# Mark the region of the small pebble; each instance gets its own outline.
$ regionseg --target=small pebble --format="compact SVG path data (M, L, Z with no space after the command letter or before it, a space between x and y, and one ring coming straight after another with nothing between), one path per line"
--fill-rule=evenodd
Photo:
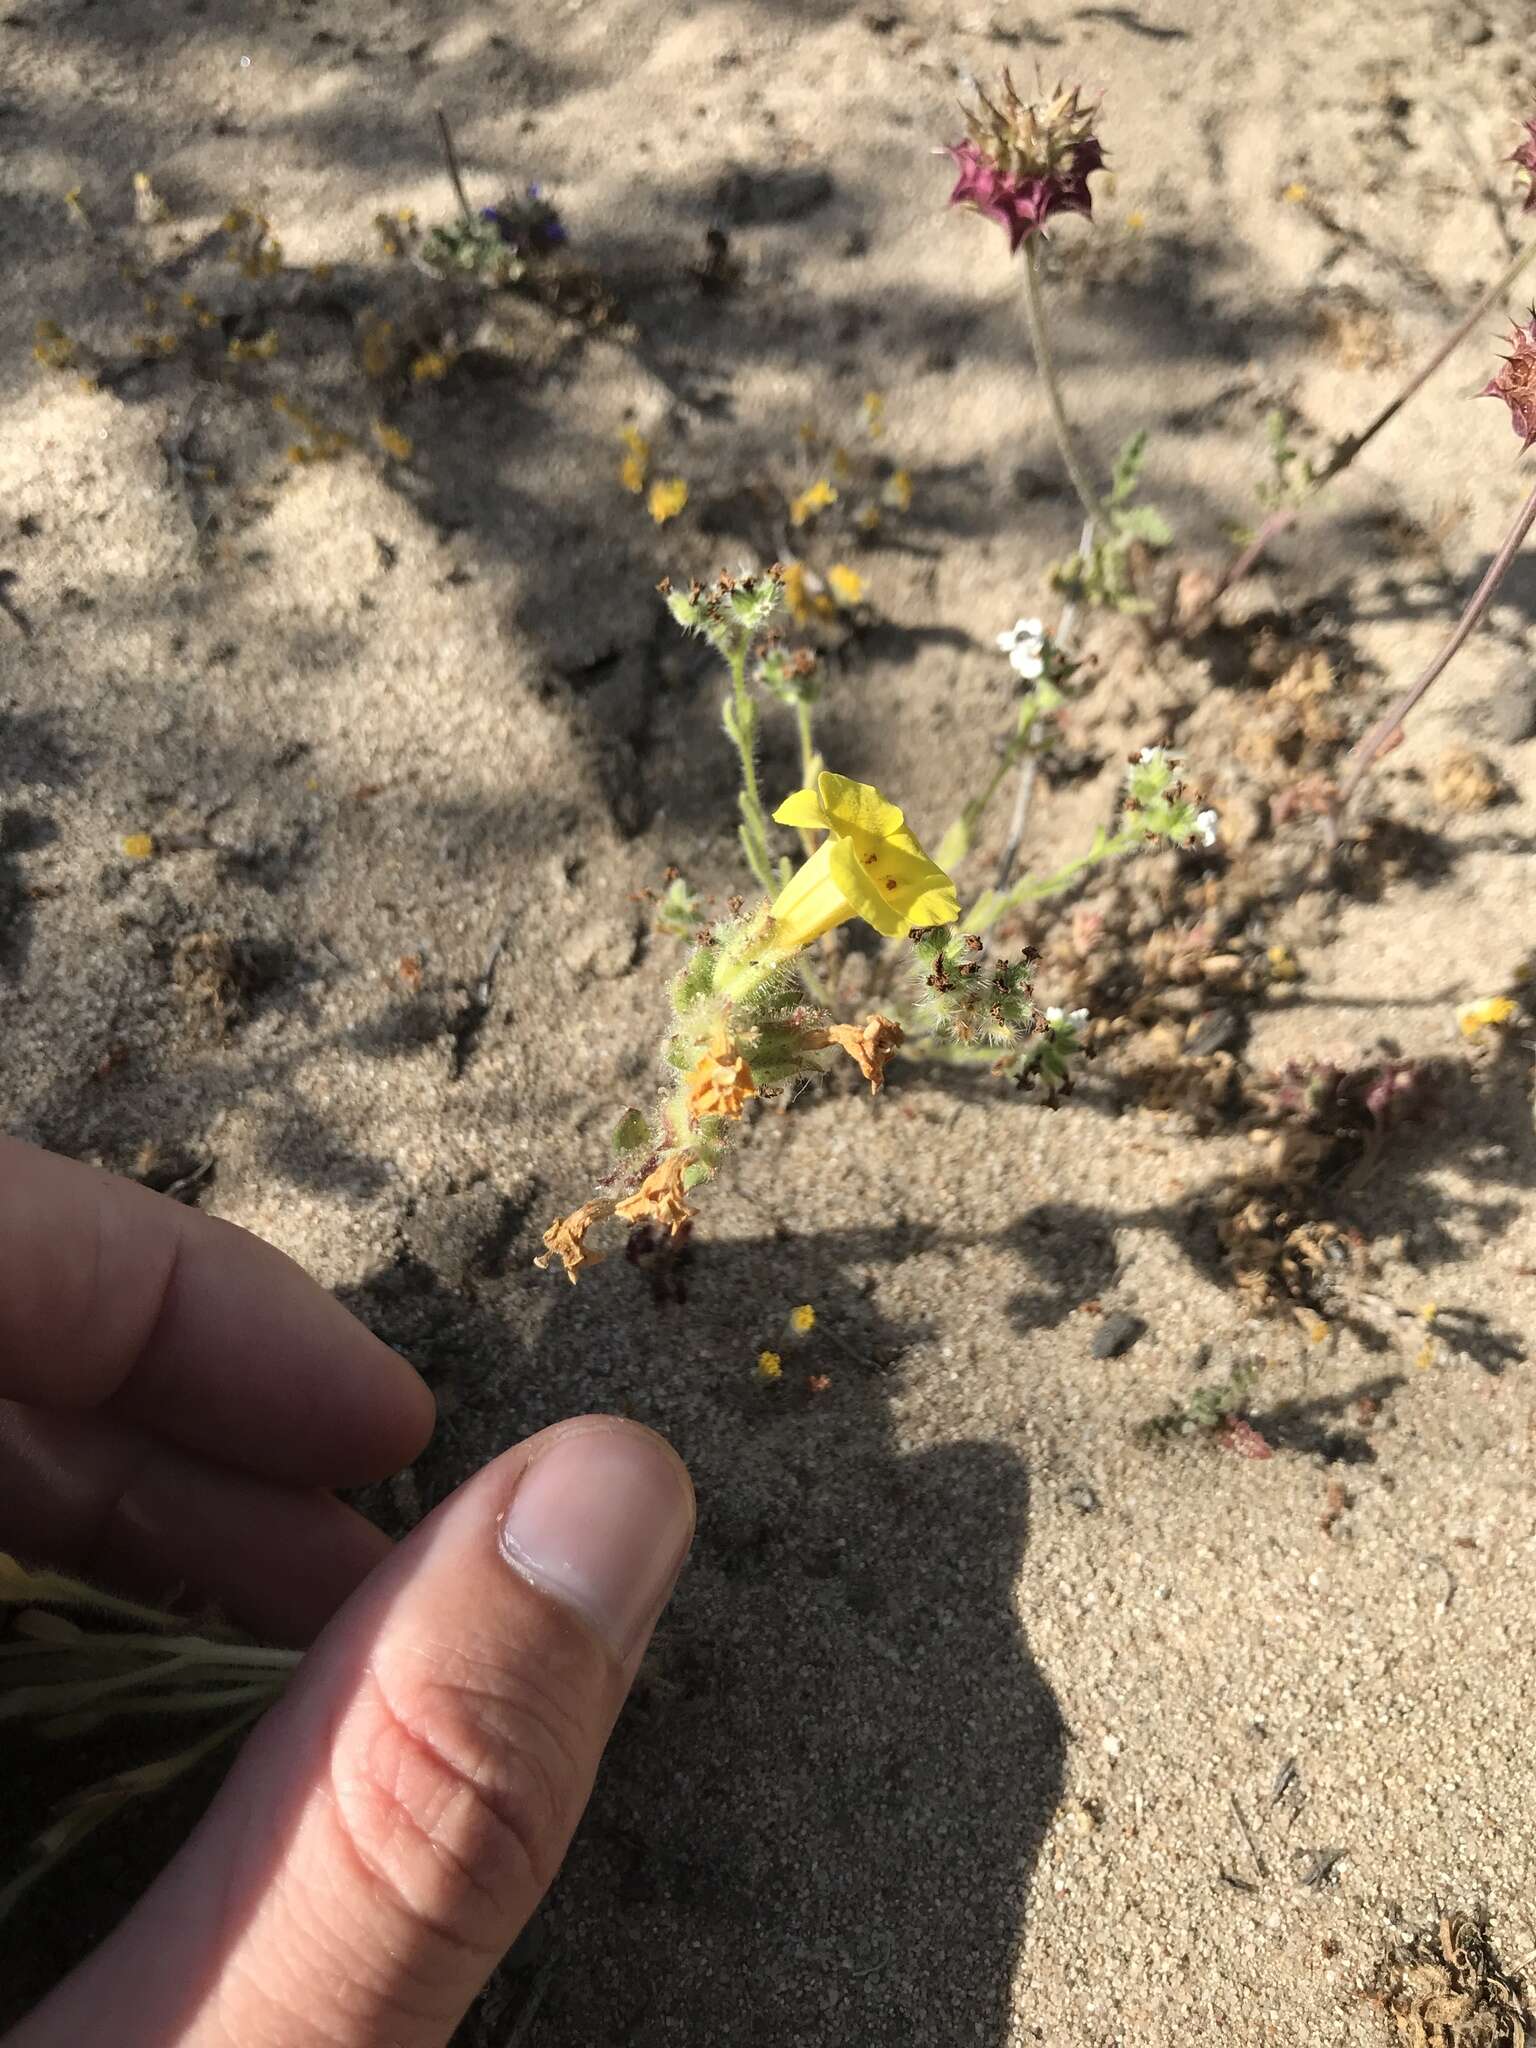
M1116 1312L1104 1318L1092 1342L1091 1351L1094 1358L1105 1359L1119 1356L1130 1349L1145 1333L1147 1326L1142 1318L1126 1312Z

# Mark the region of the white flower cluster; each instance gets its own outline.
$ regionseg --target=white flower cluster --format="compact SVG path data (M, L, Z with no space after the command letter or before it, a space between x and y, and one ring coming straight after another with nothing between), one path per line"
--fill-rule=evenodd
M1012 628L998 635L996 643L1000 650L1008 654L1011 666L1026 680L1036 680L1044 674L1046 665L1047 636L1040 620L1020 618Z

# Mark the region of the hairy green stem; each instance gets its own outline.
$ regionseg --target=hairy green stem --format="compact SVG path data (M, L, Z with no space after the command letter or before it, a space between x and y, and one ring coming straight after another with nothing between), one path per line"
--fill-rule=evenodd
M1049 339L1040 284L1035 237L1031 236L1025 243L1025 308L1031 343L1053 427L1058 449L1087 519L1098 524L1107 524L1099 497L1079 455L1063 401Z
M1026 902L1036 901L1061 893L1088 870L1102 862L1133 850L1142 843L1143 835L1140 831L1125 831L1101 841L1048 877L1037 879L1026 877L1005 891L988 890L983 892L961 922L961 931L978 934L988 929L1002 917Z
M746 645L728 657L732 690L723 723L737 751L741 770L739 806L742 822L738 833L746 861L755 881L772 896L776 887L768 841L766 817L761 802L755 762L756 707L745 679Z

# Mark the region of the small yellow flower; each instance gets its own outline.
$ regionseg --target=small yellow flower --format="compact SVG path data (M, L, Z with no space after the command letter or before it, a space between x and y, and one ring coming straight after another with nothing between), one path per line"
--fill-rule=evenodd
M863 596L865 587L863 580L856 571L844 564L839 563L830 567L827 573L827 584L837 602L847 608L859 603Z
M792 561L785 565L783 591L786 607L797 625L807 625L811 614L811 607L806 574L803 564Z
M409 437L397 428L382 420L375 420L372 425L372 431L375 439L388 455L399 461L408 461L413 453L413 444Z
M627 451L620 468L620 482L625 489L638 496L644 489L649 467L650 445L646 438L633 427L625 427L620 437Z
M819 478L792 500L789 509L791 524L797 527L803 526L817 512L835 503L838 497L838 491L827 478Z
M1145 228L1146 222L1145 214L1137 209L1126 214L1125 223L1127 230L1133 233L1139 233Z
M140 832L123 836L120 842L120 849L124 857L131 860L146 860L152 857L155 851L155 841L150 833Z
M759 1378L769 1382L779 1379L782 1372L782 1360L780 1354L764 1348L759 1354L756 1366L756 1371Z
M789 1319L792 1330L798 1335L808 1334L816 1325L816 1311L812 1304L806 1303L798 1306L792 1310Z
M658 478L651 486L647 502L650 516L657 525L664 525L681 512L688 502L689 491L686 481L680 477Z
M419 382L433 382L440 381L447 376L453 365L454 357L451 352L440 350L426 350L414 359L410 366L410 374L413 380Z
M1439 1303L1435 1300L1431 1299L1422 1304L1417 1312L1421 1320L1427 1323L1433 1323L1439 1314Z
M1268 948L1267 957L1271 978L1278 982L1290 983L1299 978L1300 968L1294 956L1284 944L1276 943Z
M1516 1015L1518 1005L1510 997L1496 996L1481 999L1459 1006L1454 1014L1461 1034L1468 1039L1476 1039L1486 1028L1503 1026Z
M1282 201L1291 204L1298 204L1306 200L1309 195L1309 189L1306 184L1294 180L1284 188L1281 194Z
M909 511L912 502L913 486L911 473L906 468L899 468L887 479L882 489L882 502L889 508L903 512Z
M906 825L903 812L872 787L823 770L814 787L795 792L774 812L775 821L800 830L824 832L828 835L790 879L772 906L771 951L786 956L798 951L850 917L861 917L887 937L901 936L915 928L951 923L959 916L959 900L949 877L926 855Z

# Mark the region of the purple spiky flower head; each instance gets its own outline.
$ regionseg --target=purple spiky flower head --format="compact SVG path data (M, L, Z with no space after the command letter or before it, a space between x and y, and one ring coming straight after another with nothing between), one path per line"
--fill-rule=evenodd
M1525 138L1507 160L1525 171L1530 179L1524 202L1524 211L1536 211L1536 118L1527 118L1522 124L1525 130Z
M1503 360L1505 365L1478 394L1496 396L1508 406L1513 427L1521 439L1523 449L1529 449L1536 441L1536 309L1532 309L1530 324L1523 327L1517 324L1509 335L1510 352Z
M1005 70L999 106L976 88L976 107L967 111L967 139L945 148L959 172L949 203L991 218L1007 232L1012 254L1034 233L1044 233L1051 215L1064 211L1091 216L1090 174L1105 167L1101 145L1093 132L1099 104L1083 105L1079 88L1058 88L1034 101L1024 101Z

